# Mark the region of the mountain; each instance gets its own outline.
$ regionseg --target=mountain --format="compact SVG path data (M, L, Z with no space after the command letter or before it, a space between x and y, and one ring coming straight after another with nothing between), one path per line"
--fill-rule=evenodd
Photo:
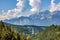
M41 26L29 25L16 25L5 23L4 22L5 26L10 26L12 30L18 31L16 32L18 33L22 34L20 33L30 34L33 35L31 34L35 35L40 32L44 30L46 30L44 29L48 27L46 26Z
M45 26L34 26L34 25L12 25L12 24L4 23L4 22L0 21L0 40L60 40L60 26L57 25L51 25L51 26L45 27ZM31 30L34 30L32 31L32 35L30 34L31 33ZM29 33L27 34L27 33ZM35 32L36 32L36 33ZM37 33L37 34L36 33ZM36 35L35 35L36 34Z
M33 14L28 17L21 16L21 17L9 19L10 20L5 20L3 21L11 24L22 25L33 25L44 26L48 26L52 24L60 25L60 11L56 11L52 13L49 11L47 10L42 12L34 14ZM51 14L52 14L52 15L51 16Z

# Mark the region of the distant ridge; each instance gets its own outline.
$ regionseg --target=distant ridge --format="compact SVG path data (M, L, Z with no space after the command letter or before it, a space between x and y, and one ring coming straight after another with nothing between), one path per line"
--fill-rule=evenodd
M19 33L23 33L23 32L27 34L32 34L36 35L37 33L42 31L46 29L44 28L47 28L47 26L41 26L29 25L17 25L11 24L4 22L5 27L6 26L10 26L12 30L15 30Z
M26 17L22 16L18 18L14 18L9 20L5 20L3 21L11 24L22 25L31 25L44 26L48 26L53 24L58 25L60 25L60 11L54 11L53 13L49 13L51 12L47 10L46 11L38 13L39 14L33 14L28 17Z

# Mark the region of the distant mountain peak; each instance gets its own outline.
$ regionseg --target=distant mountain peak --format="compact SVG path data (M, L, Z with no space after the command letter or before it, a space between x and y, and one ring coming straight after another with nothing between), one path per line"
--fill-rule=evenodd
M60 21L59 20L60 20L60 11L56 11L52 13L54 15L50 15L51 13L49 10L44 11L39 13L30 15L29 17L22 16L17 18L14 18L9 20L4 20L5 22L12 23L12 24L18 24L18 25L51 25L53 22L54 24L60 24ZM57 20L58 20L58 21ZM58 21L59 21L59 22Z

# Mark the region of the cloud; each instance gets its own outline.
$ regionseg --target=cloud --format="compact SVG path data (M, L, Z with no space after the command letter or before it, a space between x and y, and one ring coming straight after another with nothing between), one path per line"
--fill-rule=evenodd
M10 12L11 11L6 12L2 11L2 15L0 15L0 20L3 20L7 18L8 19L11 17Z
M17 0L17 4L16 5L17 7L11 10L9 10L6 12L5 13L2 9L2 15L0 15L0 20L11 19L9 18L19 17L21 15L19 14L27 10L24 8L26 7L25 3L26 5L25 1L27 0Z
M35 12L39 12L40 10L41 1L39 0L30 0L30 3L29 3L32 8L31 7L30 11Z
M60 10L60 2L57 4L53 2L56 0L51 0L50 12L53 12L58 10L59 12Z
M25 1L27 0L17 0L18 2L16 5L18 9L21 9L20 10L21 12L27 10L25 8L26 4ZM18 10L18 11L19 11L19 10Z
M16 6L17 7L11 10L9 10L6 12L2 10L2 12L0 16L0 20L2 20L14 18L22 16L25 16L23 15L28 16L31 15L31 14L40 12L40 8L41 2L40 0L29 0L29 3L28 3L31 7L31 9L27 10L26 7L26 1L28 0L17 0ZM23 13L24 13L25 14L23 14Z
M45 19L45 15L43 14L42 14L40 19L42 20Z

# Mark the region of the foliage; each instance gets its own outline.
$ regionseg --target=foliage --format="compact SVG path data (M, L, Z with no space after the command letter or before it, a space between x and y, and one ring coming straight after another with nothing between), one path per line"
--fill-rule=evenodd
M0 22L0 40L60 40L60 26L54 25L53 25L46 27L46 29L42 31L38 32L38 34L36 35L26 34L24 31L20 33L18 32L17 31L17 30L22 31L24 29L22 28L16 30L12 30L11 27L12 26L5 25L1 20Z
M54 25L52 25L48 27L43 31L37 34L34 38L34 40L60 40L60 26Z
M14 30L13 32L10 27L11 26L5 26L3 22L1 20L0 25L0 40L27 40L27 36L25 34L21 34L21 35L18 33L16 33L18 32Z

